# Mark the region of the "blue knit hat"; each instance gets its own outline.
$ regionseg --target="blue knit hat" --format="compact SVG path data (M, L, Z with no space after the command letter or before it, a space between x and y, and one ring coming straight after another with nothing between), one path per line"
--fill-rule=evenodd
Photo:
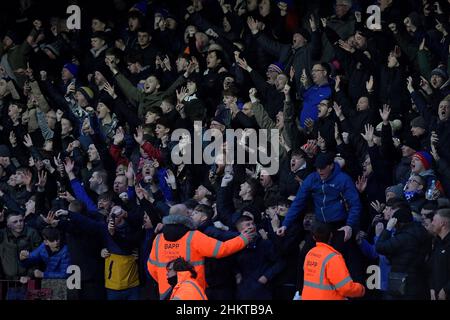
M448 75L446 71L446 70L443 69L438 67L438 68L433 69L431 73L431 75L436 75L442 77L446 82L448 79Z
M79 69L78 65L72 63L68 63L66 64L65 64L63 68L67 69L74 77L77 77L78 73L78 69Z

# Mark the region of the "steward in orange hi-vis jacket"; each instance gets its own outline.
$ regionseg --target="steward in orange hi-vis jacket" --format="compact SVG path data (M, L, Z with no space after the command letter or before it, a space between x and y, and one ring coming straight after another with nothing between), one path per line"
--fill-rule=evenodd
M181 257L167 263L167 278L168 282L173 288L172 292L170 296L170 300L208 300L204 290L200 285L197 280L197 273L195 270L194 266L182 258Z
M203 290L206 288L204 257L223 258L243 249L249 243L249 239L243 234L227 241L223 242L217 240L209 237L199 231L193 231L195 228L190 217L179 215L170 215L163 218L163 232L157 235L153 243L149 259L147 263L148 271L158 284L161 301L166 299L171 289L166 277L166 266L168 262L179 257L183 258L194 266L198 275L197 280Z
M332 247L327 244L331 237L331 229L327 224L316 221L313 227L313 235L317 245L307 253L304 264L304 284L301 298L304 300L344 300L348 297L360 297L364 295L366 288L362 285L353 281L346 266L345 261L341 254Z

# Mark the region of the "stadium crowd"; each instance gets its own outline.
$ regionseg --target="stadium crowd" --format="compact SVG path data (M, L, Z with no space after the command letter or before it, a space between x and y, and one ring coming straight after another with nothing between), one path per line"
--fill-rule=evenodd
M318 239L311 231L317 223L325 223L332 235L327 243L343 257L353 280L366 286L365 299L403 299L446 300L450 298L450 80L450 0L337 0L305 1L251 0L81 1L3 1L0 5L0 197L0 299L24 299L20 294L32 280L67 279L69 265L80 267L81 288L67 291L67 300L104 299L114 300L206 298L212 300L291 300L313 283L303 281L305 258ZM176 155L189 159L208 151L208 129L228 140L213 151L214 163L177 162ZM278 173L268 171L268 164L248 160L252 154L277 154ZM71 28L66 7L75 4L81 7L81 28ZM227 155L244 149L248 161L225 162ZM376 289L371 288L367 267L378 266ZM280 135L276 143L262 144L261 134L269 138L275 128ZM377 5L381 20L369 19L368 6ZM185 129L182 136L171 135L178 129ZM229 137L239 129L241 137ZM194 144L196 133L202 143Z

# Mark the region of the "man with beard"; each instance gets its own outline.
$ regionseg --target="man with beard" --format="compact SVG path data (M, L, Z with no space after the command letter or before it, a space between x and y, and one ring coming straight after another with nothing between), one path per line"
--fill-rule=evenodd
M64 164L65 170L68 176L70 181L71 187L75 194L75 197L81 201L86 207L89 212L95 212L99 209L95 203L89 196L86 192L80 181L75 175L73 171L74 167L74 163L69 157ZM105 170L101 169L97 171L94 171L89 181L89 185L91 190L98 196L107 192L108 190L107 180L108 174Z

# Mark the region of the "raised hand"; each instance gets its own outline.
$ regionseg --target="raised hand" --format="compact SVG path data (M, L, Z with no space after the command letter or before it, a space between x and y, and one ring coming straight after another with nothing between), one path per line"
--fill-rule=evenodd
M115 92L114 86L113 86L108 82L106 82L104 86L104 90L114 99L118 98L117 97L117 94Z
M421 42L419 46L419 51L426 50L427 50L427 49L425 45L425 41L426 41L425 37L424 37Z
M185 75L186 77L190 77L188 76L190 75L196 70L198 66L198 62L197 61L192 59L189 63L186 70Z
M14 131L11 131L9 136L9 140L12 147L16 147L17 145L17 139L15 134Z
M412 77L410 75L407 79L407 89L410 93L414 92L413 81Z
M187 87L182 86L184 87L180 88L180 91L177 90L176 92L177 100L178 103L182 103L182 102L186 97L188 95L188 91Z
M139 126L136 130L136 134L134 134L134 138L137 143L141 146L144 142L144 131L142 126Z
M281 16L285 16L287 14L288 4L286 2L282 1L281 1L279 2L278 3L278 7L280 10L280 14Z
M248 64L244 58L236 58L236 61L239 66L240 67L245 70L250 72L251 70Z
M64 164L64 168L66 172L68 175L73 172L74 166L74 162L71 158L67 157L65 160Z
M373 143L373 139L374 127L370 124L366 124L365 127L365 134L361 133L361 135L367 142L368 144Z
M363 175L361 176L359 176L355 184L356 187L359 193L363 193L365 190L367 186L367 177Z
M339 128L337 123L335 123L334 126L334 136L337 143L339 146L342 143L342 139L340 133Z
M309 24L312 32L315 32L317 30L317 26L314 18L314 15L311 15L309 19Z
M146 190L139 184L140 185L135 185L135 188L136 194L139 200L143 200L144 198L148 200L149 200L150 196L147 190Z
M49 211L47 216L46 217L41 214L40 216L43 221L47 224L53 227L56 227L59 221L59 220L56 219L56 213L52 211Z
M307 118L304 123L305 123L305 124L307 131L308 132L312 132L314 125L314 120L310 119L312 118Z
M342 107L341 106L336 103L338 102L334 102L333 107L334 110L337 118L339 118L341 121L341 117L343 117Z
M33 142L31 136L28 134L24 136L24 140L23 143L27 148L31 148L33 146Z
M248 17L247 22L249 28L252 33L253 34L254 34L258 33L259 29L258 25L258 21L251 17Z
M300 78L300 81L303 87L306 88L308 85L308 78L306 72L306 71L304 68L302 71L302 74Z
M176 189L176 181L174 173L169 169L168 169L166 173L166 175L165 179L168 185L171 186L172 189Z
M68 96L74 94L76 92L76 88L75 83L70 83L70 84L67 88L66 92L66 96Z
M339 75L335 77L335 91L338 92L340 91L340 89L341 75L340 77Z
M64 191L66 192L61 193L60 192L58 196L62 199L65 199L66 201L71 202L75 200L76 200L74 196L70 193L68 191Z
M385 204L381 203L377 200L370 203L371 207L378 213L381 214L383 211L385 207Z
M432 90L430 85L428 81L422 76L421 77L420 86L426 93L430 95L431 93L432 95Z
M374 80L373 75L371 75L369 79L366 83L366 89L368 93L369 93L373 92Z
M289 72L290 80L291 81L293 81L295 74L295 70L293 66L292 65Z
M126 178L127 176L128 181L133 181L135 177L135 173L133 167L132 162L129 162L127 170L125 174Z
M326 150L326 142L324 138L320 135L320 131L318 134L317 144L322 151Z
M27 188L27 190L31 190L31 187L33 176L31 171L26 170L24 173L24 177L23 179L24 183Z
M383 124L388 124L388 120L390 115L391 110L389 105L385 104L384 103L382 111L381 109L379 110L380 116L383 122Z
M113 144L115 145L119 145L123 142L124 138L124 131L122 127L120 127L116 129L116 132L113 139Z
M439 161L440 159L440 157L437 151L437 150L436 146L439 141L438 135L433 131L431 135L431 154L435 160L435 161Z
M36 187L44 189L47 182L47 172L43 170L39 172L38 173L38 182L36 183Z

